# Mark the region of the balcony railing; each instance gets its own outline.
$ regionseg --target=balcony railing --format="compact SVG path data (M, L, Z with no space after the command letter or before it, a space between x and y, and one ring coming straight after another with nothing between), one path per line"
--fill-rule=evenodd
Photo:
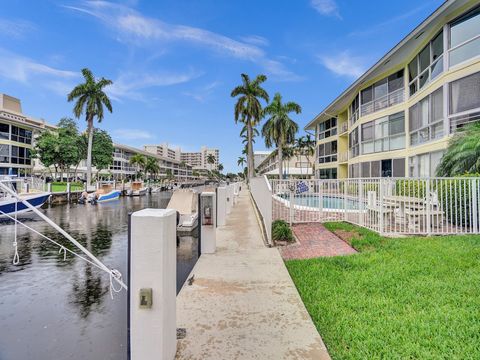
M348 151L344 151L342 152L338 152L338 162L347 162L348 160Z
M374 100L368 103L361 105L361 115L364 116L386 108L400 103L404 101L404 88L401 88L390 93L384 96Z
M340 127L340 134L343 134L347 132L348 130L348 124L349 123L345 122L341 124Z

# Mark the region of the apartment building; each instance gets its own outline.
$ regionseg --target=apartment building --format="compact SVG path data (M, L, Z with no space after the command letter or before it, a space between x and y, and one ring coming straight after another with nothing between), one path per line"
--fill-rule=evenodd
M311 159L304 155L295 155L287 159L283 158L283 173L285 177L294 178L311 178L313 173L311 163L312 159ZM271 151L255 169L257 176L267 175L268 177L275 178L279 178L279 164L278 153L275 151Z
M447 0L433 13L341 94L304 128L315 131L317 141L315 165L316 178L433 176L450 138L456 130L471 122L480 120L480 7L478 1L460 0Z
M0 94L0 175L5 175L9 174L18 175L28 175L32 173L35 161L31 159L30 155L36 135L40 132L46 129L52 129L56 127L47 124L44 120L39 120L23 114L20 100L11 96L4 94Z
M110 172L114 178L119 179L132 178L137 173L137 167L130 164L130 159L133 155L138 154L148 157L153 157L157 159L161 171L156 175L160 178L165 178L169 173L174 177L176 181L184 181L193 179L192 170L192 166L174 158L153 153L125 145L121 144L114 144L113 164L111 165L109 170L101 173L109 174Z
M181 161L181 150L179 147L173 148L169 147L168 143L162 143L164 144L154 145L146 145L144 146L144 150L150 153L152 153L172 160Z
M254 151L253 154L254 164L254 168L257 169L260 165L272 152L273 151Z
M207 148L206 146L202 146L199 152L181 152L181 160L189 164L193 167L193 170L218 170L218 166L220 162L219 155L219 150L212 148ZM209 155L213 155L215 162L212 164L208 162Z

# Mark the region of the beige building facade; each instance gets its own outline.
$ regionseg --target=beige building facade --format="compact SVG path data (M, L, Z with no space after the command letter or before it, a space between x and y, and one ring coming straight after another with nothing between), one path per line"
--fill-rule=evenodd
M480 120L480 9L478 1L458 0L448 0L340 95L304 128L315 131L317 143L315 160L316 178L433 176L451 137L458 129L469 123Z

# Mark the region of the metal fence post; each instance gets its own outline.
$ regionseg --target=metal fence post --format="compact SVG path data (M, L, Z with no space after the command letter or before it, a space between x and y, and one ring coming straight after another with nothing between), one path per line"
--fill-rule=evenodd
M293 219L294 203L294 190L292 186L290 185L290 181L287 182L289 182L288 187L290 191L290 198L289 205L290 203L289 210L289 225L292 226Z
M383 205L384 195L384 179L380 177L379 186L379 214L379 231L380 235L384 235L384 209Z
M470 184L472 191L472 207L471 212L472 210L473 226L473 233L478 233L478 197L477 188L478 184L476 179L472 179Z
M344 221L347 221L347 192L348 180L343 180L344 192L344 199L343 203L344 207Z
M359 201L358 205L359 215L359 222L360 226L364 226L364 212L363 193L363 181L360 179L358 179L358 195Z
M426 178L425 182L426 182L425 186L426 198L426 229L427 235L430 236L431 234L431 212L433 204L432 201L430 191L430 180Z

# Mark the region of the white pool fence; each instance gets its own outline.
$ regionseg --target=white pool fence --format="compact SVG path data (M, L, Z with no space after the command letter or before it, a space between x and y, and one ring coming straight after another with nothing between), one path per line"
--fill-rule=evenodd
M346 221L386 235L436 235L459 234L480 234L480 215L479 211L480 177L430 178L361 178L326 180L268 180L264 177L251 182L251 192L256 202L262 204L263 218L271 216L271 221L282 219L291 224L311 222ZM270 198L271 204L266 200Z

